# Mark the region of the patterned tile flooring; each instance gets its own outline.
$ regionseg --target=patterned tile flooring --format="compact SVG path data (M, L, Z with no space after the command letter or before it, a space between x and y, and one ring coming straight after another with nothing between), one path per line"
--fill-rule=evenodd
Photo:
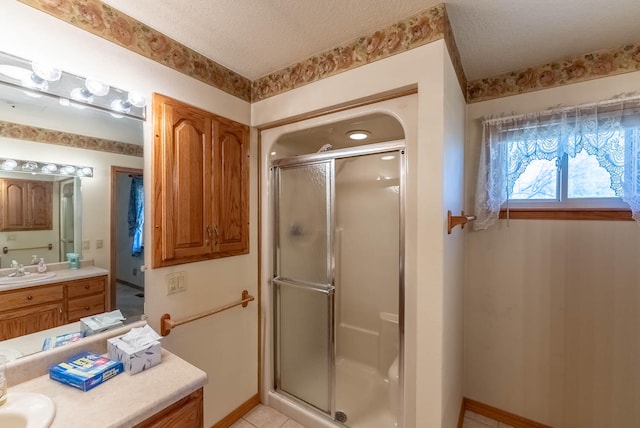
M260 404L253 409L242 418L229 428L307 428L270 407ZM502 423L472 412L466 410L464 418L463 428L513 428L510 426Z

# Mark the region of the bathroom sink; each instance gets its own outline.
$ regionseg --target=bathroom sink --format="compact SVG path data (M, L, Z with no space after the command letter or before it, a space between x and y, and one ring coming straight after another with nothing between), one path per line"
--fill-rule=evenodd
M43 394L30 392L8 392L6 403L0 406L0 427L5 428L48 428L54 419L55 413L55 404L50 398Z
M51 278L55 276L55 272L48 272L46 273L27 273L23 276L13 276L15 277L8 276L4 276L0 277L0 285L22 284L31 282L35 282Z

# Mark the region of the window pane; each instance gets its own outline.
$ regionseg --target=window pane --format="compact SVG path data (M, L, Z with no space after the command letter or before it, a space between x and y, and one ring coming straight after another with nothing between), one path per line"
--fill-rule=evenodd
M525 170L515 182L512 193L508 199L557 199L557 169L555 160L539 160L532 160Z
M568 198L586 198L609 197L616 197L614 190L611 189L611 175L607 170L600 166L595 155L590 155L584 149L576 155L575 158L569 157L568 164Z

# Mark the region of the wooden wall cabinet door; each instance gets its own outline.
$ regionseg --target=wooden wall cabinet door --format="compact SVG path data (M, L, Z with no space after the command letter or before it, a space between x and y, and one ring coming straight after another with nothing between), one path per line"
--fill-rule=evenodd
M248 162L249 136L248 127L159 94L154 94L153 101L154 134L153 183L153 220L152 247L154 267L167 266L247 253L249 248L248 235Z
M219 117L214 123L213 129L214 143L214 169L215 179L214 183L216 229L214 230L215 248L216 255L220 257L244 254L249 252L248 203L249 168L248 157L249 135L248 127Z
M0 191L1 219L0 230L7 231L46 230L52 229L52 202L53 186L52 182L15 179L0 179Z

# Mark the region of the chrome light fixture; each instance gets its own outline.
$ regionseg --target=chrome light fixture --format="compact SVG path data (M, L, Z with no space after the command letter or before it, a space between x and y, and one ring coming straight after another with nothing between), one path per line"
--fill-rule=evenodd
M68 164L41 163L36 161L12 159L10 158L0 158L0 170L35 174L39 173L44 174L64 176L85 177L93 177L93 168L86 166L80 166Z
M127 91L112 86L94 77L83 77L72 74L39 62L31 61L5 53L0 52L0 82L16 87L24 89L26 94L33 96L48 96L58 98L61 105L80 108L89 107L108 112L117 117L128 117L146 121L146 98L135 91Z

